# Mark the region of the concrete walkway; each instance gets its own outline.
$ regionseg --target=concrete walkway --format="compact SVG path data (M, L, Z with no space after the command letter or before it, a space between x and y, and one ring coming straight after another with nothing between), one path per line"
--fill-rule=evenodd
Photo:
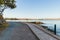
M23 23L15 22L9 22L9 24L10 24L8 28L3 31L1 35L0 33L0 40L38 40L35 36L31 31L27 25Z
M46 33L39 29L34 25L29 23L27 23L26 22L27 26L28 24L31 29L40 40L57 40L57 39Z

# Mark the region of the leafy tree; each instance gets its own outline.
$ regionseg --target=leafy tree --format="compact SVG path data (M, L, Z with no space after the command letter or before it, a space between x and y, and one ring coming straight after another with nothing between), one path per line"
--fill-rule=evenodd
M2 22L2 25L5 21L6 22L3 17L2 15L4 10L8 8L11 8L12 9L16 7L15 2L15 0L0 0L0 25Z
M0 0L0 32L6 28L7 26L8 28L8 23L4 20L3 15L2 15L4 10L8 8L11 8L12 9L16 7L15 2L15 0Z
M7 8L11 8L12 9L16 7L15 2L15 0L0 0L0 15L2 15L2 12Z

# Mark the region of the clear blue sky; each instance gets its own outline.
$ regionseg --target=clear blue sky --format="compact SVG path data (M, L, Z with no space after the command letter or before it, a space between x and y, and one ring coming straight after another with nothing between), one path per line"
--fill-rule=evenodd
M18 6L14 9L6 9L4 12L4 17L12 18L10 17L17 18L60 18L60 0L16 0L16 5Z

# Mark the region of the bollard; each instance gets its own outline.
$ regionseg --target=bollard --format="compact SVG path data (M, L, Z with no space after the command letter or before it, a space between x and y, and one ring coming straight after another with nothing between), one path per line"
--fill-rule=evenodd
M54 33L56 36L56 23L54 26Z

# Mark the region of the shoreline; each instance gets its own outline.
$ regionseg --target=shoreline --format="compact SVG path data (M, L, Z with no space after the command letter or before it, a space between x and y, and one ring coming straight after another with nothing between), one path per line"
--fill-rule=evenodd
M48 26L44 26L42 25L40 26L47 30L54 34L54 30L48 28ZM33 23L38 25L42 24L46 24L42 22L30 22L28 23Z

